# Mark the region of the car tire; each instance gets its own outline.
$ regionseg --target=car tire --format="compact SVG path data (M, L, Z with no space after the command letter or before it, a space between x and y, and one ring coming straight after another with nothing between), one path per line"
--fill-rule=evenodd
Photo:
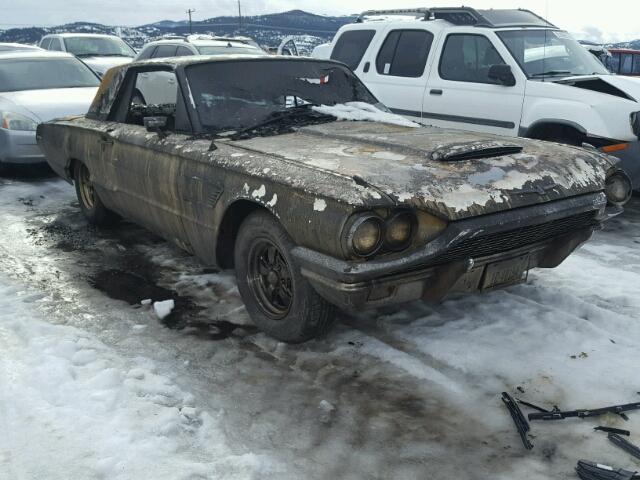
M242 224L237 235L234 254L237 281L239 290L250 317L260 329L277 340L289 343L300 343L318 337L330 329L335 319L335 308L317 293L302 274L290 252L296 245L276 219L266 211L258 211L249 215Z
M110 226L117 222L119 218L116 214L107 208L102 202L94 188L88 169L84 163L77 161L74 166L74 181L77 197L82 213L91 224L98 226Z

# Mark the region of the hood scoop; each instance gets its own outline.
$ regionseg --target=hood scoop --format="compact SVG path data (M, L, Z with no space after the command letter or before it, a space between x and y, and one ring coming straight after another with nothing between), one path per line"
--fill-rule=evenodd
M430 159L434 161L448 162L452 162L474 160L497 157L521 153L524 148L520 145L505 143L494 141L488 141L486 142L476 142L457 144L450 144L436 147L430 154Z

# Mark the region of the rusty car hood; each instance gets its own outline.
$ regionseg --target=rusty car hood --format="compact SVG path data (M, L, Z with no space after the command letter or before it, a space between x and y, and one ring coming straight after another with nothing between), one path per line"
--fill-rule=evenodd
M381 195L398 204L410 204L450 220L454 220L537 204L603 190L606 172L613 165L604 155L585 149L520 138L511 138L434 128L410 128L370 122L333 123L304 127L294 133L229 142L233 147L277 157L352 178L356 182L375 187ZM471 160L460 153L471 152Z

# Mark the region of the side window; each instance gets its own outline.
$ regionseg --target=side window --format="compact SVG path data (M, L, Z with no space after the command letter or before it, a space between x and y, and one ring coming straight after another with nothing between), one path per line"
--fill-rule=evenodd
M167 126L169 130L174 130L175 126L175 119L178 88L175 73L164 70L146 71L137 73L128 111L126 117L125 123L144 126L144 118L158 116L167 117Z
M63 50L61 42L61 39L57 38L52 38L50 43L49 50L56 51L61 51Z
M375 34L375 30L354 30L345 32L338 38L331 54L330 58L344 63L354 70L358 67Z
M51 38L49 37L50 38L46 38L41 41L40 48L42 48L46 50L48 50L51 42Z
M621 62L620 69L619 73L623 75L628 75L632 73L633 54L626 54L626 53L621 55Z
M161 58L174 57L176 52L176 45L159 45L156 49L153 54L153 58Z
M433 41L433 34L424 30L394 30L389 33L384 42L378 54L376 61L376 69L379 74L403 77L411 77L415 78L423 76L429 54Z
M186 47L182 46L178 46L175 56L188 56L193 55L193 52L189 49Z
M143 49L138 58L138 60L143 60L147 59L152 58L152 55L156 47L152 45Z
M441 79L456 81L478 83L495 84L500 83L488 77L489 69L493 65L506 63L492 44L489 39L481 35L473 34L451 34L447 38L442 54L439 71Z

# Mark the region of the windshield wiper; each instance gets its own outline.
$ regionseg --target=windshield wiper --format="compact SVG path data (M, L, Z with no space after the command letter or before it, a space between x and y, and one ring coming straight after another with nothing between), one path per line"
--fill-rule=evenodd
M551 70L549 71L540 73L532 74L531 77L542 77L560 75L567 75L572 73L571 71L565 70Z
M234 140L245 139L250 137L252 132L265 129L271 126L270 130L280 131L287 127L291 129L294 125L302 123L322 123L336 120L335 117L314 111L310 108L315 105L309 104L301 106L293 107L283 111L275 112L268 117L263 121L237 131L228 137Z

